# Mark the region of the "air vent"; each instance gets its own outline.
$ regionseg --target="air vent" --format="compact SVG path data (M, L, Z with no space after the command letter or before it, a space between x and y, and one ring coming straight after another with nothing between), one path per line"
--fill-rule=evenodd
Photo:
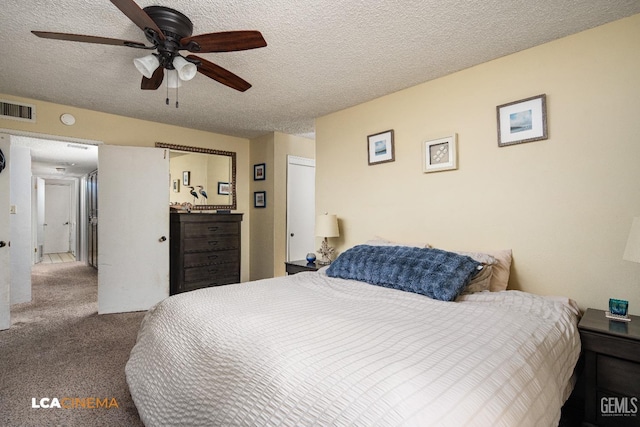
M0 118L4 118L14 120L31 122L35 123L36 117L35 105L15 102L14 101L0 100Z

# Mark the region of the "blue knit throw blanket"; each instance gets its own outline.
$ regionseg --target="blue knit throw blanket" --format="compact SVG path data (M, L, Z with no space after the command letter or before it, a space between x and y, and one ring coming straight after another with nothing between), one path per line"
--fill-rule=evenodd
M442 301L453 301L479 270L480 263L469 257L437 249L400 246L380 246L358 245L342 253L330 266L326 272L327 276L361 281L380 286L421 294Z

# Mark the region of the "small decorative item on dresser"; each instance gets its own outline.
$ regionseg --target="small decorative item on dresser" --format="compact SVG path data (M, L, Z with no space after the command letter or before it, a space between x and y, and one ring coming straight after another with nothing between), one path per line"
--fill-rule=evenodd
M314 263L316 260L316 256L315 254L310 252L306 255L306 259L308 263Z
M322 257L318 262L318 264L325 265L332 263L330 257L334 252L334 248L328 246L327 238L332 237L339 237L339 229L336 215L329 215L326 213L323 215L319 215L316 220L315 231L316 237L322 237L323 239L321 246L318 252Z

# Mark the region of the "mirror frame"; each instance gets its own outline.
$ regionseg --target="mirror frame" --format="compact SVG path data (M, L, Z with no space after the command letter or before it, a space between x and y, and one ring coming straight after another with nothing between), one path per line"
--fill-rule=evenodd
M233 203L225 205L193 205L192 210L237 210L236 193L236 153L234 152L211 149L189 146L156 142L155 145L158 148L163 148L171 150L197 153L218 155L231 157L231 183L230 181L232 202Z

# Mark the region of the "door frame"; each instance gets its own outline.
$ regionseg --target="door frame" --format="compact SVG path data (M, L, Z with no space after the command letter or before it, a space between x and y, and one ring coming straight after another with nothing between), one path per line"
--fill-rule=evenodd
M286 220L286 261L292 261L290 254L290 240L291 226L290 221L291 217L290 213L292 208L292 197L290 197L290 174L289 172L291 165L310 167L315 169L316 163L315 159L297 156L289 155L287 157L287 187ZM313 187L314 195L315 193L315 181ZM314 199L314 204L315 202L315 196Z

